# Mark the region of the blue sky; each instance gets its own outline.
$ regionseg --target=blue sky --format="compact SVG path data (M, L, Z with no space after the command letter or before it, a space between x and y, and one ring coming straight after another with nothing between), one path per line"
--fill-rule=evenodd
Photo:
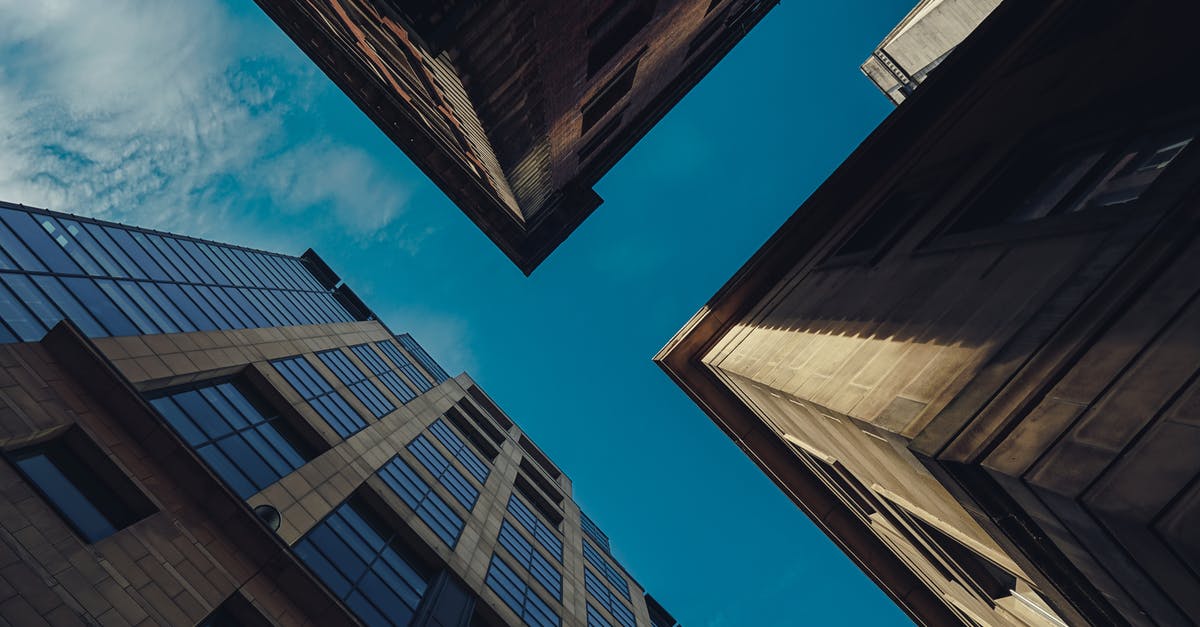
M411 331L451 372L468 371L574 480L576 499L612 538L615 552L635 577L687 626L900 624L907 620L651 362L651 357L892 108L856 66L913 4L913 0L783 2L596 187L606 203L527 279L247 0L107 0L101 12L79 0L0 2L0 189L2 199L296 254L313 246L395 331Z

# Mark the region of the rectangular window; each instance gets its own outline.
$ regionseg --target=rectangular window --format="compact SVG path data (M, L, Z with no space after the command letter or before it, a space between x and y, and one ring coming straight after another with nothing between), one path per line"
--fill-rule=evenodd
M155 511L153 506L118 468L78 432L72 431L54 440L7 453L6 458L19 472L50 504L77 534L88 543L94 543L146 517Z
M424 369L432 375L437 383L442 383L450 378L446 371L440 366L410 334L402 334L395 337L401 346L421 364Z
M409 385L402 379L366 344L350 346L351 350L368 368L403 404L415 399L417 395Z
M611 624L591 602L587 602L586 607L587 627L611 627Z
M412 362L393 344L389 341L383 341L375 343L382 351L409 380L419 389L423 392L432 389L433 385L424 374L420 372Z
M555 599L562 601L562 576L559 570L536 549L508 520L503 520L498 538L499 544L505 548L516 561L520 565L526 569Z
M607 553L611 553L609 539L587 515L581 511L581 525L583 532Z
M631 90L644 49L623 67L588 101L582 106L582 127L581 134L586 133L623 99L626 94Z
M592 42L588 56L587 77L591 78L622 50L653 18L656 6L655 0L636 0L630 8L618 17L596 22L589 33ZM592 34L603 29L597 36L592 38ZM603 28L604 23L611 23L607 28Z
M959 233L1003 225L1020 224L1087 211L1125 205L1139 199L1195 138L1195 129L1190 126L1163 132L1143 132L1131 141L1101 141L1065 150L1048 149L1043 143L1024 147L1008 167L967 210L948 228L947 233Z
M419 435L406 447L436 479L441 484L448 490L461 505L469 511L473 509L479 495L478 489L423 435Z
M481 483L485 482L490 472L489 465L451 429L448 425L439 418L429 426L429 430L474 477Z
M563 547L562 542L555 531L538 517L520 498L512 493L507 505L507 511L553 556L561 563L563 557Z
M366 420L356 412L301 355L270 362L284 379L297 391L337 434L344 438L356 433L367 426Z
M585 588L589 595L598 602L601 607L605 609L624 627L636 627L636 620L632 611L627 606L611 593L598 576L590 569L585 567Z
M366 376L340 349L317 352L316 355L335 375L372 413L374 417L379 418L393 411L395 407Z
M269 407L267 403L251 390L229 381L175 391L149 400L166 421L181 437L240 498L247 498L297 469L316 456L315 452L294 428Z
M585 560L601 573L619 594L629 601L631 597L628 582L618 569L611 565L605 558L586 538L582 543Z
M463 519L427 484L407 462L396 456L383 467L378 473L382 480L451 548L455 546L464 525Z
M494 553L484 580L490 589L497 594L512 611L528 625L532 627L558 627L561 623L561 619L548 604L541 600L529 584L523 581L513 569L500 557Z
M361 498L352 497L317 525L294 546L293 550L328 588L350 608L364 625L406 627L412 619L428 587L431 574L402 541L395 530L379 517Z
M584 161L610 138L622 124L628 104L620 111L614 115L598 130L587 141L577 152L577 156L580 162Z

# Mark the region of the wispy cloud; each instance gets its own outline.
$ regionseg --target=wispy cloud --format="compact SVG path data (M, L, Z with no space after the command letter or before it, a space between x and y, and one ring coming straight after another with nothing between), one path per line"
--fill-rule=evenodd
M236 18L223 6L210 0L0 0L0 199L269 247L274 244L289 250L305 242L277 229L254 228L282 215L308 214L305 222L339 229L350 237L376 239L402 213L409 198L409 187L366 151L327 137L310 108L321 90L335 89L280 36L261 37L262 22Z

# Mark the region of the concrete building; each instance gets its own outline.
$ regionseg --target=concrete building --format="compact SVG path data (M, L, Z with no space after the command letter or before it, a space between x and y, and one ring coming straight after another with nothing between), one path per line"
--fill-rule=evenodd
M256 0L260 6L524 273L528 274L603 202L591 187L697 83L779 0L603 0L563 2L558 0L422 0L399 2L384 0Z
M884 39L861 66L862 72L887 96L896 104L903 102L948 55L999 5L1001 0L922 0Z
M1008 0L875 130L656 357L659 364L808 515L919 624L1191 625L1200 622L1200 385L1200 155L1193 140L1200 125L1195 88L1169 60L1196 57L1200 5L1184 2L1127 3L1114 0Z
M670 627L676 623L612 557L608 539L572 500L572 482L467 374L450 377L410 336L393 334L313 251L291 257L0 203L0 626L52 625L423 625L475 627L500 625Z

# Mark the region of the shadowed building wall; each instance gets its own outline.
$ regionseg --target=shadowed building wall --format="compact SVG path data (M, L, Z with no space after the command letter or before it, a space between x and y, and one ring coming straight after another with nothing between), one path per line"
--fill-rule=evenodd
M292 257L0 203L0 626L46 625L424 625L474 627L499 625L673 627L675 623L611 555L608 537L573 503L571 481L466 373L451 378L411 336L388 330L313 251Z
M1198 52L1190 27L1200 15L1189 3L1011 2L1004 2L848 159L656 358L662 367L916 620L926 623L1194 624L1200 617L1200 563L1195 531L1200 495L1200 438L1194 401L1200 351L1196 308L1200 157L1193 140L1200 124L1193 92L1162 59L1188 58Z
M402 150L471 218L522 271L528 274L602 202L591 187L776 4L778 0L508 0L488 2L465 0L397 2L388 0L258 0L259 5Z

